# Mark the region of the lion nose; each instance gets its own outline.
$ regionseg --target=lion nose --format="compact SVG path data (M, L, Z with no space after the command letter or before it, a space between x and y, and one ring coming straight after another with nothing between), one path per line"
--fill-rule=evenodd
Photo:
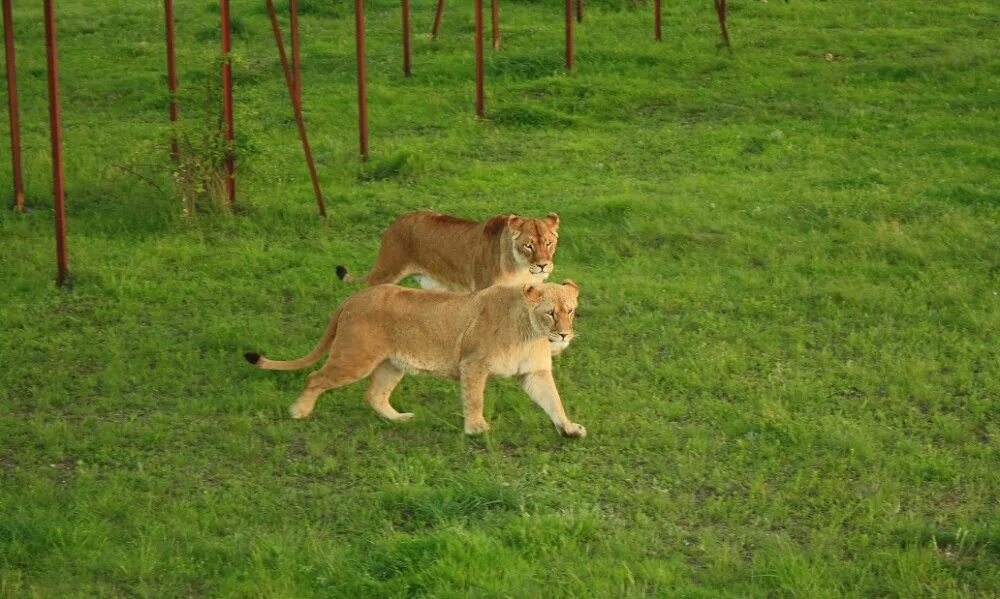
M551 263L538 263L537 265L540 269L540 270L544 272L546 269L550 264Z
M564 340L566 339L569 334L570 333L562 333L560 332L559 334L562 338Z

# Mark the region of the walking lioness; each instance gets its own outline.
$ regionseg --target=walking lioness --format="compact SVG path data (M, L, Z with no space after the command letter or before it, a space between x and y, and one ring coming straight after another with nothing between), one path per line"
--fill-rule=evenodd
M558 240L559 216L550 212L546 219L530 219L512 215L495 216L484 222L470 221L430 212L418 212L401 216L389 226L384 235L375 265L365 277L351 276L344 266L337 266L337 276L348 283L362 283L372 286L385 283L397 283L412 274L422 288L457 291L476 291L496 284L515 285L544 281L554 269L553 259Z
M562 284L528 284L521 286L496 286L472 293L425 291L383 284L362 291L348 298L333 316L321 340L308 355L293 361L274 361L252 352L244 355L249 362L262 369L291 370L307 367L329 352L326 365L308 376L305 390L289 410L293 418L307 418L322 392L347 385L371 375L366 400L380 416L393 421L409 420L414 414L397 412L390 404L390 395L405 373L424 374L461 381L466 434L478 434L490 429L483 415L484 384L490 376L518 376L525 391L549 416L559 431L570 437L585 437L586 428L568 420L551 373L550 342L571 340L579 288L568 279Z

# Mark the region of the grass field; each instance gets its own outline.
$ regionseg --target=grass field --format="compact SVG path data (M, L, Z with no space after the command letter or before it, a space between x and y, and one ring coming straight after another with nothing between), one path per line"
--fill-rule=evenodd
M653 43L650 6L593 0L578 33L578 70L563 73L561 3L503 2L504 49L487 53L487 121L473 118L472 5L449 2L441 40L429 40L433 2L414 5L414 77L401 77L398 5L381 0L369 3L372 159L364 165L357 158L352 13L346 1L301 0L305 112L331 216L319 220L262 1L234 3L239 169L237 213L184 219L168 173L162 2L58 1L72 288L55 288L41 3L15 3L29 214L0 211L0 597L271 597L989 597L1000 590L1000 63L1000 5L993 1L736 1L731 6L732 54L721 48L711 2L665 3L664 42ZM337 263L361 272L373 261L381 232L396 215L418 208L480 219L499 212L563 216L556 278L573 277L582 286L578 339L555 363L555 375L571 418L589 428L584 441L563 440L512 380L489 383L486 410L495 431L479 439L463 435L458 384L409 376L395 393L396 407L418 415L404 426L382 422L363 402L363 383L328 393L308 421L291 421L284 411L302 389L305 373L260 372L242 361L245 349L290 358L311 349L336 305L353 291L333 276ZM182 114L191 123L218 46L217 2L177 1ZM0 129L0 198L11 205L6 115Z

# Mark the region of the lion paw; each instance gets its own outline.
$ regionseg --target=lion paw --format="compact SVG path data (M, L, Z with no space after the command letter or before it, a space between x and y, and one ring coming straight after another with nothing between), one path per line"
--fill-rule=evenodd
M584 438L587 434L586 428L582 425L575 423L569 423L563 427L563 434L568 437L575 438Z
M484 420L479 420L477 421L466 422L465 429L466 434L475 435L483 433L491 430L491 426Z
M308 417L312 411L305 409L297 403L290 405L288 411L290 415L293 419L300 419Z
M414 413L400 413L392 419L395 422L405 422L410 420L414 417Z

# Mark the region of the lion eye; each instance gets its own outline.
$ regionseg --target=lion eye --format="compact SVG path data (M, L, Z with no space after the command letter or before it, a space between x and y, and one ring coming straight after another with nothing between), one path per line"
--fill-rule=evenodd
M546 247L550 247L552 244L551 240L546 242Z
M548 315L554 319L555 315L554 309L553 311L548 311Z

